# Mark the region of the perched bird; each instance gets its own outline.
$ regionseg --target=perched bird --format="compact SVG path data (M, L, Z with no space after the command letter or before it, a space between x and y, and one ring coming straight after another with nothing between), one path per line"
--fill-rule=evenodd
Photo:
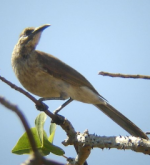
M132 122L108 103L96 90L87 79L74 69L57 58L51 55L44 52L39 51L35 49L40 39L43 30L51 25L47 24L36 28L25 28L20 35L18 43L15 46L12 55L11 63L14 71L17 77L23 86L30 92L45 99L49 98L52 99L65 99L71 98L66 102L69 103L73 100L76 100L85 103L93 104L95 106L109 117L124 129L132 135L143 138L148 139L147 135L139 128Z

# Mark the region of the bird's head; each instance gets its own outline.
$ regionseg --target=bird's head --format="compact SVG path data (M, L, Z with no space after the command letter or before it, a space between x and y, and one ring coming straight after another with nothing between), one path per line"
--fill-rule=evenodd
M19 37L19 39L18 44L23 48L34 49L38 43L40 39L41 35L41 34L43 31L44 30L48 27L50 26L50 24L46 24L44 25L43 25L39 27L36 28L32 27L25 28L21 33Z

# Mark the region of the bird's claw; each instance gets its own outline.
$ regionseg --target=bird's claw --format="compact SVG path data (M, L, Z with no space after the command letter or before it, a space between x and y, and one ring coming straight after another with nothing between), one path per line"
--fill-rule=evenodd
M35 106L36 106L37 110L42 111L46 111L49 107L44 103L40 100L38 100Z

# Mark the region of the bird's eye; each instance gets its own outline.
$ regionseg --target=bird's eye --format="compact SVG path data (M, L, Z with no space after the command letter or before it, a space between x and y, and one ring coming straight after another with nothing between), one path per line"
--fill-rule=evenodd
M25 33L26 36L28 36L34 31L32 30L27 30Z
M23 37L27 37L32 34L32 33L34 30L34 28L29 28L25 29L20 35L19 38Z

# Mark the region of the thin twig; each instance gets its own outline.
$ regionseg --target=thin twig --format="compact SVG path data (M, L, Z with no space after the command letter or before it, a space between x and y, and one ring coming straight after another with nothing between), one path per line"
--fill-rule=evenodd
M4 78L5 77L0 76L0 79L7 84L12 88L18 91L26 96L36 104L38 104L38 100L36 98L31 95L26 91L12 83Z
M102 71L98 73L99 75L106 76L115 77L128 78L141 79L150 79L150 76L140 75L129 75L117 73L113 73L105 72Z

